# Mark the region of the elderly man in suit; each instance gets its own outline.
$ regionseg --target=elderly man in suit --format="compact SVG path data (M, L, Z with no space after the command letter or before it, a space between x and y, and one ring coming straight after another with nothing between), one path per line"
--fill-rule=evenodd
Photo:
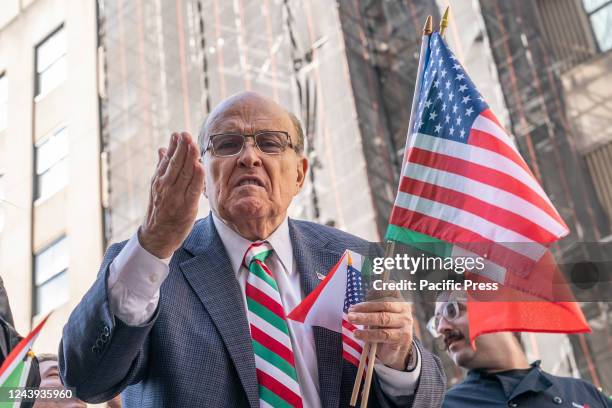
M364 250L368 242L333 228L287 218L287 208L304 183L308 163L303 154L303 136L298 119L274 102L251 91L231 96L214 109L203 126L198 146L188 133L173 134L168 148L159 150L159 162L151 184L149 207L143 224L130 240L109 247L97 279L74 311L64 329L60 350L61 377L67 386L74 387L79 398L91 402L105 401L122 392L124 407L347 407L357 368L342 360L341 334L324 329L306 327L284 318L318 283L317 272L328 272L346 249ZM358 339L379 343L370 406L439 407L446 383L439 361L413 338L413 320L407 302L363 302L350 311L349 320L372 327L354 333ZM211 215L194 223L202 191L210 201Z

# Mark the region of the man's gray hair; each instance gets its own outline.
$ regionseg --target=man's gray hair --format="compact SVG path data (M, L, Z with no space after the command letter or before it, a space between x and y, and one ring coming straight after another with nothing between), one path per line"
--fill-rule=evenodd
M43 362L50 361L58 361L58 355L50 353L42 353L36 355L36 359L38 360L39 364Z

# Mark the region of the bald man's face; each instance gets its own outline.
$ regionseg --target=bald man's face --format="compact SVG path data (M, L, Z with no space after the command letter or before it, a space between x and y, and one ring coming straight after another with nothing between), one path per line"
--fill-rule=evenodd
M60 389L64 388L59 375L58 362L55 360L47 360L39 363L40 378L41 376L40 388ZM75 397L70 399L46 400L41 399L35 401L34 408L83 408L87 406L84 402Z
M307 168L307 160L290 147L280 154L276 155L265 154L256 147L252 138L248 138L242 151L238 155L227 157L215 157L211 151L205 152L203 160L205 168L206 178L205 193L214 212L225 221L239 226L255 219L276 219L285 215L289 205L302 186ZM289 133L292 145L297 145L297 136L292 122L287 112L271 101L253 94L247 94L224 103L212 113L212 118L208 121L206 144L211 135L227 133L254 134L261 130L284 131Z

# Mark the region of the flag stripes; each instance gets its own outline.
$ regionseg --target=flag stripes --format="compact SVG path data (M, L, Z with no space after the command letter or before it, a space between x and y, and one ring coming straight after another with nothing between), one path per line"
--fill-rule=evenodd
M348 321L348 312L351 306L359 303L365 301L365 289L362 283L361 271L353 266L351 253L347 251L346 283L344 304L343 309L341 334L342 332L343 358L353 365L358 366L363 351L364 343L354 337L354 331L361 327L356 326Z
M250 328L259 388L260 405L276 407L302 407L301 393L297 375L288 326L278 287L273 274L265 264L265 259L272 254L272 250L268 242L258 242L251 245L243 258L243 263L249 270L246 287L246 298Z
M395 207L390 222L396 225L411 225L411 229L423 234L433 236L443 241L457 243L467 249L483 257L483 250L486 249L487 258L499 265L504 265L511 262L516 271L525 271L533 265L533 261L527 257L521 255L469 229L435 217L419 212L406 209L399 207Z
M49 313L28 335L18 343L5 359L0 368L0 386L3 386L6 380L10 377L14 370L19 368L23 362L23 360L27 353L30 349L38 336L40 331L47 321L51 313Z
M511 136L504 129L439 33L432 33L424 42L421 52L423 71L417 81L420 85L415 94L398 193L385 237L442 257L469 256L486 257L486 267L469 278L486 279L501 283L500 290L503 295L534 294L541 299L551 300L551 286L557 277L562 278L547 247L569 233L567 226L520 154ZM579 308L571 302L568 308L560 302L468 302L470 340L481 334L502 331L588 332L588 326Z
M517 207L517 211L521 211L523 215L541 218L540 222L544 228L548 230L554 235L564 232L563 224L558 222L556 214L541 197L529 194L517 181L503 172L476 164L466 160L434 152L414 148L411 152L409 160L404 169L404 175L410 176L416 173L416 177L426 177L433 180L442 179L435 184L445 183L449 186L453 183L460 183L455 189L463 188L466 192L473 195L481 191L491 200L496 199L510 209ZM431 171L430 175L426 170Z
M478 215L491 222L496 222L504 228L515 232L523 236L528 240L539 242L545 242L553 236L549 232L527 218L527 214L520 214L520 211L511 211L501 206L496 205L484 194L478 197L468 194L461 190L457 190L455 186L447 187L438 184L434 184L411 178L406 177L402 179L400 186L400 191L465 210L473 214Z
M342 328L343 356L344 360L345 359L355 366L359 366L359 362L363 348L364 342L357 340L354 336L354 332L357 328L347 320L347 315L343 313Z
M466 169L468 177L477 177L479 171L486 171L489 183L495 183L497 178L504 177L504 182L503 186L512 187L511 192L516 195L534 203L553 217L560 219L558 213L551 205L538 183L531 174L525 171L523 167L497 152L455 141L436 137L425 134L419 134L415 137L414 148L442 155L444 160L438 160L434 162L444 162L451 158L462 160L454 163L471 164L472 166ZM537 205L541 200L547 205ZM408 155L409 159L413 154L411 150ZM485 182L483 179L478 181Z

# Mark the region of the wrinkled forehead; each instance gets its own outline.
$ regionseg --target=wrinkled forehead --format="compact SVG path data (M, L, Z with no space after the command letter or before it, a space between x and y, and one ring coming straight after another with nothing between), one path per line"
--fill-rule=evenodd
M39 371L41 375L41 377L45 378L46 376L54 374L58 371L58 362L54 360L46 360L40 363L39 364Z
M287 112L281 107L272 101L267 99L254 96L248 96L246 97L231 99L223 102L210 114L205 124L206 136L214 134L230 132L251 133L261 130L281 130L289 132L291 131L292 122Z

